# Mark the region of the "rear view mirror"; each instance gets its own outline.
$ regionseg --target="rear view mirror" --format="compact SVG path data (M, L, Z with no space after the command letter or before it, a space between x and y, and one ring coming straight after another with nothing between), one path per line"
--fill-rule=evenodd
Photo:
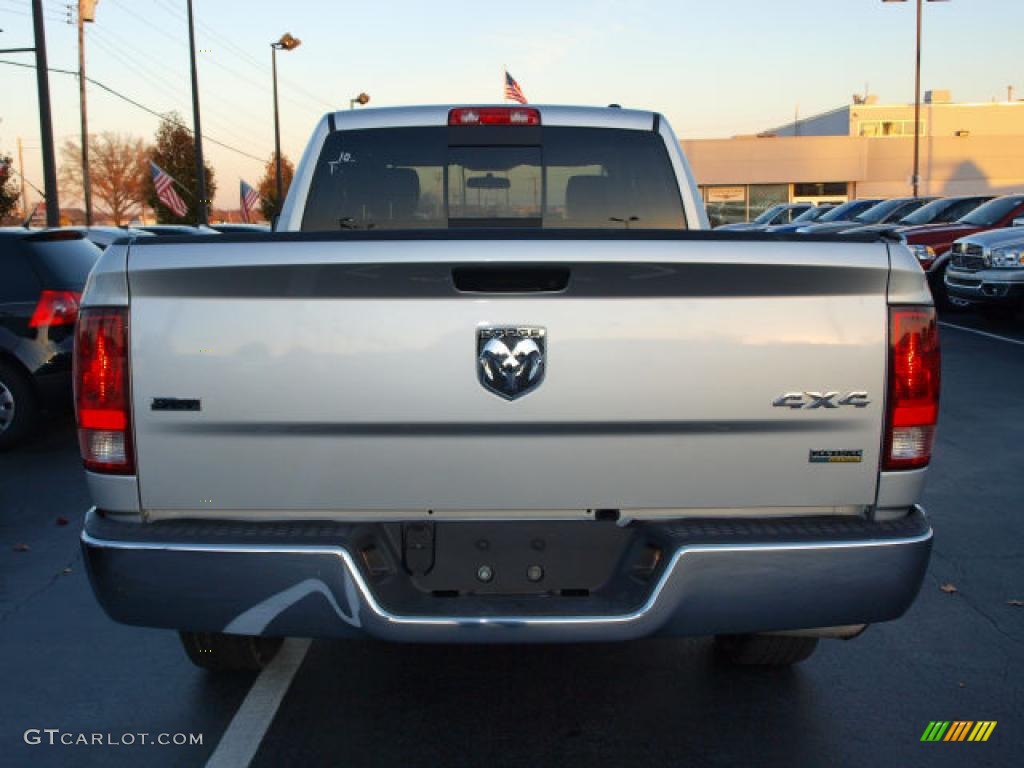
M489 173L485 176L470 177L466 182L467 188L474 189L505 190L510 188L510 181L506 178L496 177Z
M1012 221L1012 226L1017 227L1024 227L1024 218L1017 218Z

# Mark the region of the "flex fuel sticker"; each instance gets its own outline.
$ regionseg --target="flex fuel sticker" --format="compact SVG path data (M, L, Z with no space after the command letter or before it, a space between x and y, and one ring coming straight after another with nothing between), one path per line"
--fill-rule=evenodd
M809 463L861 463L863 459L863 450L810 450L809 455Z

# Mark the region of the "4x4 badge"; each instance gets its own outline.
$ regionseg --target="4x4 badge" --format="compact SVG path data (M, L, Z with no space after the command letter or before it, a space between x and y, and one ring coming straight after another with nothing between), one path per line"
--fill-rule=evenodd
M820 408L833 409L843 406L851 406L857 408L863 408L870 404L867 392L857 391L848 393L840 398L838 392L809 392L793 392L787 393L773 400L772 405L776 407L787 407L793 409L816 409Z

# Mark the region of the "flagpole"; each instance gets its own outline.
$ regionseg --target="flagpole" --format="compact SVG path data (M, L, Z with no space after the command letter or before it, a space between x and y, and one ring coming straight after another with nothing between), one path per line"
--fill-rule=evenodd
M507 100L508 102L506 87L508 74L507 69L507 64L503 64L502 85L503 103L507 104Z
M177 186L178 188L192 199L196 199L195 195L187 188L180 182L175 178L169 174L167 174L171 179L173 184Z
M192 192L174 177L164 171L163 171L171 180L173 184L192 199L196 199ZM164 170L157 166L156 166L158 170ZM151 161L151 166L156 164Z

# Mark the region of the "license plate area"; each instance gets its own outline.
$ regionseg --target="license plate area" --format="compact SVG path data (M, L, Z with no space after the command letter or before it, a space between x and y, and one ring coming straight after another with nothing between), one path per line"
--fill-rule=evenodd
M548 521L454 522L438 523L405 523L400 528L400 549L402 566L416 590L437 597L457 597L469 595L550 595L586 597L608 583L617 573L635 535L633 531L609 521Z

